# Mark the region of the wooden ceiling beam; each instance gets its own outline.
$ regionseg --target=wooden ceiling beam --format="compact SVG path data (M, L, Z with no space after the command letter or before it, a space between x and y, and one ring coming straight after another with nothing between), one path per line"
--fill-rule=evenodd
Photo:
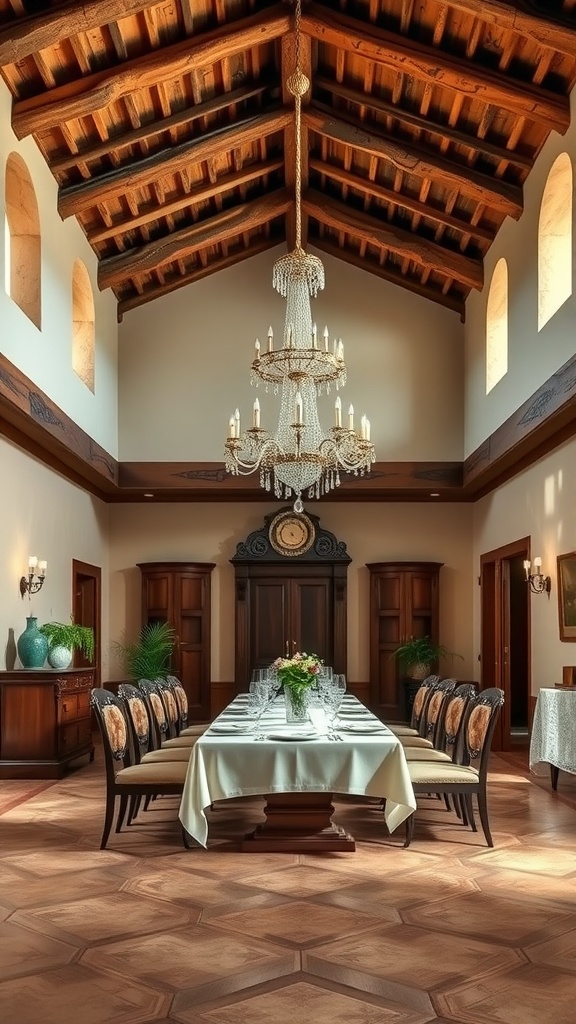
M538 45L544 46L573 57L576 51L576 24L568 19L563 19L556 14L545 14L542 9L542 5L538 6L528 0L478 0L447 0L450 7L470 14L486 23L508 31L512 31Z
M432 86L447 88L470 99L494 105L520 117L526 117L564 134L570 124L570 109L568 97L562 96L527 82L520 82L500 72L493 71L469 60L450 55L435 48L415 41L311 2L302 16L302 29L319 42L392 69L396 73L414 77Z
M214 156L215 150L229 151L236 147L249 145L277 131L283 131L292 118L291 111L281 110L242 120L230 127L205 133L197 138L159 151L151 156L131 162L78 184L59 189L58 212L63 219L78 214L120 196L127 191L147 186L167 174L172 174L185 169L193 162L197 163Z
M205 267L201 267L163 285L145 290L142 294L137 294L133 296L119 301L117 309L118 321L121 322L125 313L135 308L187 285L192 284L222 270L227 269L251 257L268 250L277 245L277 239L268 238L258 240L245 249L240 251L236 250L221 259L212 261Z
M39 51L56 45L65 39L114 22L122 18L132 16L152 5L152 0L122 0L121 4L116 0L85 0L80 4L72 0L40 13L14 19L3 25L0 31L0 67L21 61Z
M472 259L388 222L354 209L346 204L329 198L324 194L309 188L304 197L303 205L309 215L333 229L347 233L367 244L391 251L400 257L412 261L426 269L457 281L467 288L482 290L484 279L482 259Z
M282 4L276 4L260 13L222 26L212 31L179 42L110 68L72 81L25 100L15 101L12 110L12 127L19 140L30 134L54 128L72 119L85 117L105 108L131 92L153 87L161 83L202 71L216 63L272 41L283 35L290 28L290 16Z
M101 289L108 287L118 288L129 278L149 273L181 257L185 257L207 247L217 245L260 226L278 216L285 215L293 199L283 187L252 201L222 212L205 220L165 235L146 244L101 261L98 268L98 284Z
M180 111L170 116L157 121L149 122L136 129L125 132L121 135L108 137L103 142L51 160L50 167L54 175L67 171L81 163L86 163L108 156L112 150L116 152L169 131L192 123L200 118L209 116L231 106L263 94L268 86L241 87Z
M303 120L309 128L335 142L361 150L389 162L403 172L428 179L443 188L454 188L478 203L482 203L503 215L509 215L518 220L523 210L523 198L522 189L445 158L441 155L423 147L412 145L372 129L368 129L354 119L342 113L336 118L330 110L316 103L304 113Z
M495 235L493 231L447 213L443 210L433 207L403 193L400 193L353 174L340 167L315 158L309 158L309 168L337 182L380 201L411 212L434 223L464 235L468 235L479 243L484 242L489 245L493 242Z
M226 192L247 184L284 167L284 160L279 158L261 164L248 166L240 172L224 175L215 182L197 186L190 192L178 199L149 207L137 216L113 223L108 227L87 231L87 237L91 245L96 245L115 237L132 231L154 221L160 220L174 213L196 204L212 199Z
M315 76L314 84L332 95L361 107L372 110L394 119L401 124L420 132L436 135L455 145L462 146L482 156L493 160L498 164L506 162L529 174L534 163L530 157L491 143L485 139L459 130L449 125L435 121L430 114L425 117L402 109L375 96L352 89L324 76Z
M342 250L336 245L323 238L314 237L309 240L313 246L330 255L379 278L452 310L459 314L462 323L465 319L465 300L446 293L429 286L424 286L413 279L378 264L349 250Z

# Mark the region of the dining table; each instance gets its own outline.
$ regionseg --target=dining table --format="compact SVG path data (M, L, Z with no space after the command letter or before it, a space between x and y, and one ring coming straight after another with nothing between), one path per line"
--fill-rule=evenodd
M576 775L576 690L572 687L555 686L557 687L543 687L539 690L532 725L529 760L530 768L534 774L538 774L540 764L549 765L552 789L556 791L560 770Z
M197 741L192 750L178 815L187 834L205 848L208 842L208 821L206 812L216 801L259 795L265 798L264 819L240 840L242 852L314 852L355 851L355 838L332 820L334 793L379 798L388 832L392 832L417 808L403 747L394 733L354 696L346 695L333 723L322 707L310 707L307 721L296 725L287 722L284 701L277 698L257 717L250 711L248 695L240 693Z

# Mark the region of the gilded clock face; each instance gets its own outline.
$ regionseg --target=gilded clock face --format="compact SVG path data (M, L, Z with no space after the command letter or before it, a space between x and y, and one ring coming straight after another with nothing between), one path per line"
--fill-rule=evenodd
M303 513L283 512L276 516L270 525L269 534L270 543L276 552L285 556L299 556L309 550L314 541L314 523Z

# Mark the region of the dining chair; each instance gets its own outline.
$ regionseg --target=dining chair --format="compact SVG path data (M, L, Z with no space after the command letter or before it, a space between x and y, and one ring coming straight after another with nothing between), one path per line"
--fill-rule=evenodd
M119 698L124 704L130 729L133 747L135 763L159 763L167 761L183 761L188 762L193 744L180 747L164 748L156 745L156 731L151 720L149 708L140 689L130 684L123 683L119 686L118 693Z
M460 797L464 824L470 825L473 831L477 831L472 798L476 794L481 825L488 847L494 846L490 830L487 803L487 778L489 757L494 730L504 699L504 691L495 687L484 690L470 698L463 713L455 739L455 761L450 763L408 761L408 770L415 794L439 793L443 796L453 794ZM409 846L414 832L414 813L406 820L406 836L405 847ZM447 730L453 730L459 713L456 704L452 712L449 708L450 720L447 724Z
M151 714L151 720L156 732L155 748L163 750L193 746L197 738L193 736L176 736L176 719L179 717L175 699L171 693L167 701L165 691L161 688L159 680L154 681L140 679L138 685L148 703Z
M392 723L388 725L392 732L399 737L404 736L417 736L421 735L422 717L426 708L426 704L432 694L432 689L440 680L439 675L430 675L423 680L415 696L412 711L410 725L405 725Z
M447 679L435 684L424 714L426 735L414 737L398 736L403 747L407 760L446 760L442 752L444 720L447 705L456 687L456 679ZM442 756L436 758L437 754ZM451 760L449 754L447 759Z
M188 714L189 710L187 694L182 684L178 678L174 676L166 676L166 682L170 684L175 697L180 715L180 726L178 732L178 736L201 736L210 726L211 722L203 723L194 723L188 726Z
M104 824L100 846L101 850L106 847L113 823L117 796L120 800L115 832L120 832L130 797L162 795L181 795L186 777L188 766L185 762L169 762L146 764L134 764L129 739L129 729L122 703L114 694L102 688L96 688L91 691L91 703L102 738L106 773L106 803ZM184 846L188 844L183 833Z

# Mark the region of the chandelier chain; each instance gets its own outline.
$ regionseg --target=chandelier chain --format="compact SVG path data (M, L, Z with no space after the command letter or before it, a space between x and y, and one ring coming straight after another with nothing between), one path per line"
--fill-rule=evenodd
M301 173L301 98L300 91L296 89L295 98L295 160L296 164L295 173L295 245L297 250L301 249L302 226L301 203L302 178ZM300 36L301 14L301 0L295 0L295 69L294 74L297 78L301 72L300 61Z

